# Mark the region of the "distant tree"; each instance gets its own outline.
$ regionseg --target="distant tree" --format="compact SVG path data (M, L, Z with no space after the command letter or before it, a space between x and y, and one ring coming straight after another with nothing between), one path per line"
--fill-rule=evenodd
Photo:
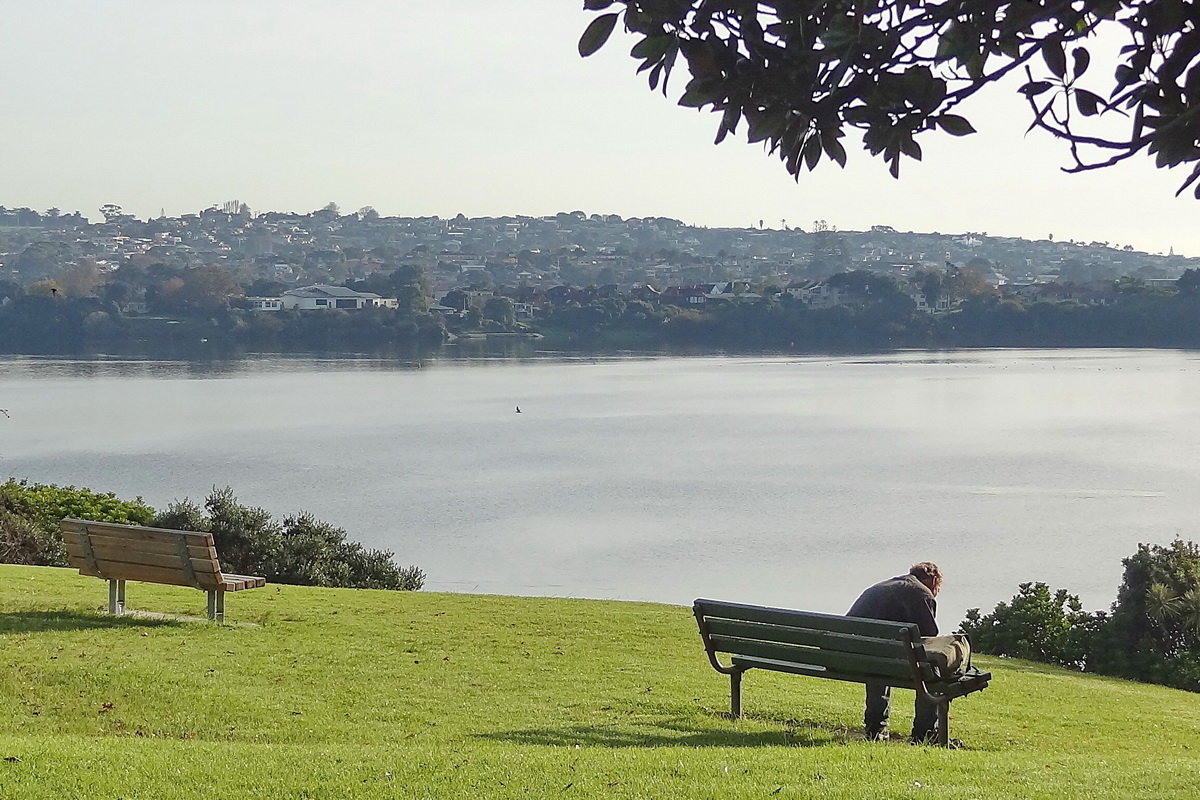
M495 296L488 299L482 310L484 319L491 320L507 328L512 327L515 323L515 312L513 302L507 297Z
M1186 269L1176 282L1177 289L1182 295L1192 296L1200 294L1200 269Z
M447 293L441 300L441 304L459 311L465 311L469 306L469 298L467 294L461 290L455 289Z
M579 52L586 57L601 48L619 22L639 40L630 52L648 74L650 87L664 90L680 55L690 77L678 103L719 112L717 143L746 123L749 142L764 142L794 176L828 158L844 166L848 157L842 141L850 129L861 133L865 149L886 161L893 176L898 176L902 157L921 159L920 139L935 130L957 137L975 132L958 107L978 92L1014 73L1025 75L1019 91L1029 104L1031 124L1068 143L1071 173L1106 167L1143 153L1154 157L1156 166L1188 168L1180 193L1200 179L1200 68L1200 37L1196 29L1200 0L1097 0L1090 2L1007 0L964 0L954 3L913 3L906 0L870 0L851 4L829 0L764 0L758 3L723 0L584 0L585 9L605 12L591 21L579 42ZM1116 64L1110 75L1088 70L1097 51L1097 63Z
M122 207L116 204L108 203L101 206L99 210L103 217L106 223L111 223L119 219L123 214Z
M241 287L230 272L219 266L209 265L186 270L181 277L183 283L173 295L174 302L187 309L206 311L227 307L232 298L241 294Z
M94 262L87 261L68 270L58 277L57 282L66 296L72 298L87 297L94 296L97 288L103 281L103 277Z
M287 290L288 286L284 283L276 280L264 278L257 278L245 287L245 295L252 297L277 297Z
M58 298L64 297L62 290L57 281L47 279L35 282L27 287L26 294L31 297Z

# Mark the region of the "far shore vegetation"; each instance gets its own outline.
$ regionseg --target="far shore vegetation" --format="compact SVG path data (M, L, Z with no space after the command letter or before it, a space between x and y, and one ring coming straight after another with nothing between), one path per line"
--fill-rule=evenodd
M433 356L448 345L552 351L731 352L837 353L913 348L1042 347L1200 347L1200 259L1140 252L1117 243L1011 239L975 232L956 234L902 232L880 224L867 231L836 231L820 219L802 228L786 222L741 229L699 229L676 220L565 212L546 217L422 218L383 217L369 207L344 214L334 203L310 213L254 212L233 201L195 214L139 220L108 203L95 224L79 213L0 208L0 353L78 356L104 354L181 358L230 358L246 353L348 352Z

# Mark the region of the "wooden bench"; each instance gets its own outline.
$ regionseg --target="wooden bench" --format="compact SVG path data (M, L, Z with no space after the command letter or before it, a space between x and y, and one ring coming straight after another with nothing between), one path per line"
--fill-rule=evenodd
M879 681L894 687L912 689L938 705L937 741L942 747L949 743L949 706L952 699L986 688L992 675L975 669L944 676L926 655L917 625L708 600L696 599L693 609L705 648L713 668L731 678L731 716L741 716L741 674L755 668L853 682ZM728 666L719 662L718 653L730 656Z
M109 584L109 612L118 615L125 614L125 580L194 587L208 594L208 616L210 620L224 621L224 593L263 587L267 581L262 577L224 574L221 569L211 533L183 531L64 518L60 524L70 566L82 574L106 579Z

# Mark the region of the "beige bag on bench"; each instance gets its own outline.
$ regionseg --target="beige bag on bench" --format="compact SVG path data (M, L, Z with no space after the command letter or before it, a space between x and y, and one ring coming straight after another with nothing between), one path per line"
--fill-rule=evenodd
M922 642L929 660L938 671L942 677L948 677L962 671L969 665L971 652L970 644L965 635L961 634L955 634L946 636L930 637L923 637Z

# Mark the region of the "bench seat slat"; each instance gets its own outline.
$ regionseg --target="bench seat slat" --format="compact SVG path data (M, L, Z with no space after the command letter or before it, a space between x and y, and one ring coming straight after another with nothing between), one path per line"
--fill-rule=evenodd
M249 576L224 574L222 577L225 591L240 591L248 589L260 588L266 585L266 578L259 576Z
M825 651L817 648L810 648L716 635L711 635L710 639L716 651L734 655L749 656L805 665L818 666L849 673L858 673L875 677L912 679L912 668L907 659L880 657L850 653Z
M919 636L917 626L912 624L859 618L709 600L699 599L695 601L695 609L708 618L723 618L814 629L838 633L884 639L903 640L906 635Z
M105 548L95 547L93 551L97 562L114 563L125 563L146 566L182 569L181 559L179 555L152 553L141 553L125 549ZM216 575L220 573L219 564L213 559L189 558L193 570L198 576L202 574ZM68 545L67 552L71 566L77 568L87 565L85 553L79 545Z
M724 619L711 618L704 621L709 634L731 636L747 639L760 639L764 641L818 647L831 651L891 658L908 659L908 644L895 640L859 637L827 631Z

